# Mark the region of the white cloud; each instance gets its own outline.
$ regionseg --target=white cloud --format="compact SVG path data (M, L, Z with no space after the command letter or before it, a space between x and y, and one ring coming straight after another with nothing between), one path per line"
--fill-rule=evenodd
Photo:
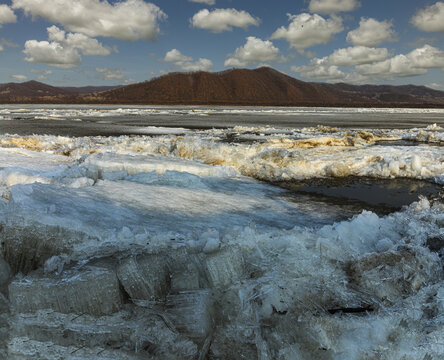
M164 61L169 62L174 62L172 63L181 62L191 61L194 59L191 57L183 55L180 51L176 49L173 49L168 52L167 52L165 56Z
M436 83L429 83L431 84L427 84L426 86L433 89L438 90L440 90L444 87L440 84Z
M172 49L171 51L167 52L163 60L167 62L171 62L173 63L182 70L187 72L204 71L212 71L213 67L213 63L208 59L202 58L197 59L199 60L194 61L192 57L184 56L180 51L176 49Z
M444 32L444 2L439 1L433 5L429 6L424 9L420 10L412 17L411 22L414 26L421 30L428 32Z
M49 41L28 40L25 44L25 49L23 52L28 56L24 59L29 62L40 63L66 69L81 65L82 60L80 53L87 56L94 55L98 55L105 56L110 54L110 50L104 47L95 39L90 38L82 34L67 33L55 26L47 28Z
M275 47L271 41L264 41L258 38L250 36L251 37L247 37L247 41L244 46L237 48L234 53L225 61L224 66L244 67L250 64L261 62L272 62L278 60L279 50L277 47Z
M311 79L336 80L345 78L345 73L336 66L332 65L326 65L322 63L313 63L307 66L293 67L292 66L291 71L300 73L303 77Z
M2 45L0 45L0 51L3 51L4 49Z
M17 21L17 17L9 6L2 4L4 5L0 5L0 28L1 28L3 24L10 23L14 23Z
M167 16L160 8L153 4L144 2L143 0L129 0L118 2L111 4L105 0L13 0L12 5L13 9L23 9L27 15L38 16L59 24L71 31L84 34L90 37L104 36L105 37L112 37L123 40L132 41L142 39L151 40L155 40L159 32L158 21L164 20Z
M352 82L361 82L368 79L363 75L355 72L347 73L341 70L338 66L351 66L379 62L388 58L388 50L384 48L371 48L360 46L335 50L331 55L321 58L313 58L308 65L298 67L294 66L290 69L295 72L299 72L304 78L313 79L320 79L329 81L338 80Z
M259 26L260 20L254 17L245 11L239 11L235 9L217 9L210 11L207 9L202 9L191 18L190 22L193 27L209 30L215 33L219 33L225 31L232 31L233 27L237 27L245 29L252 25Z
M110 55L111 51L100 43L95 39L89 37L83 34L77 33L70 33L66 34L66 32L62 30L55 26L52 26L47 29L48 35L49 40L56 42L67 48L74 48L80 50L83 55L88 56L105 56Z
M360 45L369 47L373 47L378 45L384 42L389 42L396 41L396 34L393 28L393 23L390 21L378 21L372 18L361 18L360 22L360 26L356 29L348 33L346 38L347 42L351 43L355 45Z
M23 52L28 56L24 59L29 62L45 64L64 69L75 67L80 65L82 61L81 57L77 50L73 48L64 48L61 44L54 42L31 40L25 42L25 49Z
M389 76L406 77L426 74L427 70L426 69L414 67L410 59L405 55L401 54L387 60L373 64L361 65L357 67L358 72L364 75L376 75L385 77Z
M371 64L361 65L356 67L359 73L366 75L379 76L386 77L391 76L404 77L427 74L428 69L435 68L444 68L444 52L436 48L426 44L424 47L416 49L406 55L402 54L393 57L384 61Z
M45 70L35 69L31 69L30 72L34 74L49 75L53 74L53 71L51 70Z
M325 58L327 63L331 65L342 66L349 66L365 64L382 61L386 59L389 55L387 48L371 48L363 46L357 46L355 47L351 47L339 49L335 50L332 54Z
M342 71L338 66L326 64L321 59L317 59L306 66L302 66L298 67L294 66L290 69L294 72L298 72L304 78L311 80L320 80L333 83L342 82L362 84L363 83L371 83L372 79L364 75L360 74L355 71L347 72Z
M327 20L321 16L316 14L303 13L299 15L288 15L291 22L288 28L281 27L272 34L271 39L285 39L290 43L290 47L295 48L301 51L309 47L320 44L325 44L329 42L333 39L333 35L342 31L343 30L342 19L335 16Z
M107 80L120 80L124 79L125 76L122 74L121 70L117 69L113 69L105 67L106 68L96 68L95 71L99 73L102 79Z
M23 82L28 80L27 76L23 75L12 75L11 78L17 81Z
M216 1L214 0L189 0L190 2L199 3L210 5L210 6L215 5Z
M432 46L428 45L425 45L421 48L415 49L407 55L414 65L414 66L424 68L444 68L444 52Z
M355 0L311 0L309 6L309 10L314 13L329 14L352 11L356 9L360 5L359 1Z
M208 59L203 58L199 58L199 59L193 62L185 62L180 64L181 69L184 71L190 72L203 71L212 71L213 67L213 63Z

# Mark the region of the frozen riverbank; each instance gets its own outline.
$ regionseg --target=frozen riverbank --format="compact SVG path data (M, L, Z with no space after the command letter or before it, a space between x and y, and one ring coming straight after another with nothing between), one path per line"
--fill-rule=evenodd
M307 128L238 127L227 129L157 132L156 136L82 137L0 135L0 200L1 246L0 278L1 330L0 353L9 359L64 358L117 359L204 359L327 359L441 359L444 355L444 302L442 264L444 241L444 207L436 190L433 199L422 198L398 211L384 216L369 211L357 212L342 204L314 201L310 196L269 185L273 182L336 182L350 178L423 181L439 188L444 181L444 130L437 125L422 128L382 130L342 129L323 126Z

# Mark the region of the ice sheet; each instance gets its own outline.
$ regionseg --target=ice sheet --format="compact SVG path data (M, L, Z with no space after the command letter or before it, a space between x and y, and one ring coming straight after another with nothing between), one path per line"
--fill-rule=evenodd
M106 314L110 318L82 319L81 326L74 323L78 315L54 314L44 309L70 293L54 285L53 300L45 302L43 289L48 277L53 285L86 271L90 265L113 277L115 270L123 287L112 287L127 298L126 308L151 311L168 306L166 314L154 313L162 329L150 318L149 334L156 334L156 327L183 340L173 352L180 353L182 347L218 358L354 360L379 359L438 360L443 358L444 305L442 259L444 244L444 204L423 198L398 212L383 217L368 211L338 222L339 209L327 206L320 207L296 201L284 190L259 181L357 176L389 178L404 177L441 182L444 178L443 129L431 124L428 128L405 130L343 130L320 126L306 129L238 128L194 131L184 135L100 137L0 136L0 184L3 196L0 201L1 255L8 261L15 276L10 287L16 302L23 299L20 287L31 283L42 297L37 313L13 314L14 319L27 318L26 324L11 321L13 330L5 345L10 356L29 358L40 352L62 357L74 352L87 358L102 353L110 358L133 357L139 342L126 333L135 321L136 315ZM104 339L122 337L122 351L91 341L82 349L59 335L51 344L40 330L56 319L62 319L81 336L102 328L109 329ZM136 269L151 260L152 255L164 270L154 304L132 285L149 283L150 272ZM153 336L144 345L147 351L162 344L162 338ZM121 331L114 323L105 326L113 317L125 325ZM195 312L200 310L199 327L192 321ZM54 305L56 311L69 313L70 309ZM100 283L92 276L91 281L100 293ZM6 316L0 308L0 323ZM247 142L226 140L247 138Z

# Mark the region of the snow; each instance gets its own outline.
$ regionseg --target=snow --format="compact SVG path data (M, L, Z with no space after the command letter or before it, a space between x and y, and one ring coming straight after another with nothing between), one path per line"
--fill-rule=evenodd
M319 127L300 129L251 128L247 127L193 131L148 128L153 136L87 137L77 138L37 135L26 137L15 135L0 135L0 222L2 230L2 252L16 272L32 270L33 264L40 264L47 276L62 276L66 267L108 257L125 257L129 255L173 253L184 249L200 259L204 269L189 269L196 276L205 270L217 297L219 326L215 330L212 351L230 352L248 348L242 341L248 338L262 354L281 359L342 359L361 360L375 356L382 359L441 359L444 355L442 332L444 320L440 314L444 308L442 259L427 247L428 238L444 238L444 204L423 198L397 212L383 217L367 210L345 220L340 207L292 198L289 192L268 184L273 181L354 176L358 177L423 179L444 184L444 130L436 124L421 129L395 130L348 130ZM175 115L186 113L203 113L204 109L169 110L160 106L146 109L69 109L69 116L124 116L164 112ZM18 335L10 343L10 351L20 357L20 348L26 343L26 353L31 356L47 346L45 341L27 341ZM66 116L53 109L15 109L21 113L37 113L41 116ZM260 112L293 114L313 109L275 109ZM343 314L335 309L368 309L361 314ZM225 142L228 133L251 141ZM176 272L172 282L179 288L186 283ZM365 111L379 113L380 109L347 109L348 113ZM245 110L206 109L205 112L241 112ZM390 140L413 142L413 146L390 144ZM168 295L172 304L187 296ZM65 346L54 346L52 352L64 354ZM211 327L205 303L205 326ZM420 111L392 109L396 113ZM0 116L10 115L0 109ZM32 281L32 276L19 281ZM20 256L11 255L20 249ZM190 326L186 317L183 326ZM262 324L271 324L272 331ZM424 110L438 113L442 110Z

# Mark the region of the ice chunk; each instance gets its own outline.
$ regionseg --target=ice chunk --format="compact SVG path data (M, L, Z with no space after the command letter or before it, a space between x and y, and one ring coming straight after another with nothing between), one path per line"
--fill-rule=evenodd
M108 269L89 266L82 269L72 269L64 272L58 276L43 276L41 272L37 271L22 279L17 278L12 281L9 286L9 295L12 307L14 311L20 313L32 312L41 309L51 309L58 312L67 313L85 313L93 315L99 315L110 314L119 310L122 304L122 299L116 274Z
M215 251L219 249L220 245L219 231L215 229L210 229L201 234L200 239L201 241L205 241L205 245L203 249L204 254L205 253L210 253Z
M179 331L184 333L192 339L199 341L203 341L211 332L213 328L213 302L211 294L208 289L202 289L200 290L193 290L180 292L176 294L171 294L167 296L166 303L168 313L173 323Z
M9 341L7 351L7 359L12 360L31 360L35 359L56 360L64 359L75 360L118 360L140 360L142 356L127 351L116 349L105 349L101 347L96 347L90 348L76 345L74 346L62 346L54 344L51 342L42 342L31 340L25 336L20 338L15 338Z
M178 249L169 253L169 258L168 265L171 281L171 287L170 291L173 293L188 290L193 290L206 287L205 278L203 274L202 255L191 253L190 254L184 246Z
M438 257L427 250L403 247L399 250L380 253L372 253L364 255L359 259L350 263L349 268L350 281L358 285L368 293L380 300L384 301L393 302L403 296L409 295L418 290L425 284L432 282L434 279L438 279L441 273Z
M211 286L216 287L221 287L228 286L242 279L244 272L244 261L241 250L235 246L230 246L218 252L208 255L205 260L205 265L207 276Z
M107 350L117 349L131 353L138 353L143 358L154 356L158 359L194 359L197 354L197 347L194 343L170 328L164 320L165 318L156 313L148 311L143 308L136 308L122 311L108 316L96 317L88 315L63 314L45 310L41 310L31 314L16 314L11 320L12 327L10 332L11 338L21 338L26 337L31 340L66 347L75 346L93 349L100 347L102 351Z
M169 287L169 275L167 266L166 257L161 255L142 255L128 258L122 261L117 270L117 275L125 290L133 300L150 300L163 299L167 294Z
M71 252L73 243L77 241L96 243L96 240L92 239L86 234L78 230L73 230L66 229L61 226L45 226L42 224L28 223L27 225L23 219L18 218L11 221L8 225L4 227L2 234L2 250L5 258L11 266L13 273L22 272L26 274L31 271L43 266L46 261L53 256Z

